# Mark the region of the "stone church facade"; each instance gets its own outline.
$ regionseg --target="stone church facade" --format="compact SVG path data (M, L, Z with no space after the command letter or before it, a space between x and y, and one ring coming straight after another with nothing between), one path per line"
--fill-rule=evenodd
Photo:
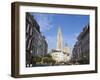
M68 45L64 45L66 46L62 47L63 40L62 42L62 35L60 27L58 27L57 40L57 45L56 49L53 49L50 54L51 54L52 58L56 61L56 64L62 63L66 63L70 60L70 56L71 50Z

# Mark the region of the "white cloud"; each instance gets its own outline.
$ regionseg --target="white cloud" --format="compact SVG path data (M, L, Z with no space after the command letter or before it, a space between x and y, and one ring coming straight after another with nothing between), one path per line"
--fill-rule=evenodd
M34 17L40 26L41 33L42 32L44 32L49 30L53 27L52 20L52 16L54 15L49 16L45 14L42 14L36 13L32 15L34 16Z
M47 35L46 40L48 44L48 48L49 50L54 49L56 49L56 36L48 36Z

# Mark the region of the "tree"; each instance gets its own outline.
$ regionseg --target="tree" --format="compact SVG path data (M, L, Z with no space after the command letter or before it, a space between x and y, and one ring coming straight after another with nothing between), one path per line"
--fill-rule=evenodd
M53 57L49 54L48 53L46 57L51 58Z
M51 62L51 58L45 57L43 59L43 63L50 63Z
M38 56L34 56L36 57L32 57L32 63L42 62L40 61L42 61L42 57Z
M46 57L43 58L43 63L45 63L54 65L56 61L54 60L53 59L51 55L49 54L47 54Z

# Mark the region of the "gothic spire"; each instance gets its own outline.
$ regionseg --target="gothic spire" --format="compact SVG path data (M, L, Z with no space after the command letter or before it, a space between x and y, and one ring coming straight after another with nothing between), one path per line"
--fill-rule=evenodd
M62 35L60 27L58 27L57 40L57 49L60 50L62 49Z

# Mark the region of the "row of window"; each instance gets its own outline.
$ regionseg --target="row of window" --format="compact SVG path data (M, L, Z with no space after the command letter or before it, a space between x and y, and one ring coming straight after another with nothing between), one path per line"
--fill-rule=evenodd
M26 25L26 49L31 50L31 52L33 55L38 54L36 55L40 54L44 54L47 53L47 46L46 42L44 38L41 34L41 33L37 31L39 30L36 30L34 26L31 24L30 25L30 21L27 20ZM29 17L29 19L30 19L30 18ZM34 22L34 24L35 24L35 23Z

